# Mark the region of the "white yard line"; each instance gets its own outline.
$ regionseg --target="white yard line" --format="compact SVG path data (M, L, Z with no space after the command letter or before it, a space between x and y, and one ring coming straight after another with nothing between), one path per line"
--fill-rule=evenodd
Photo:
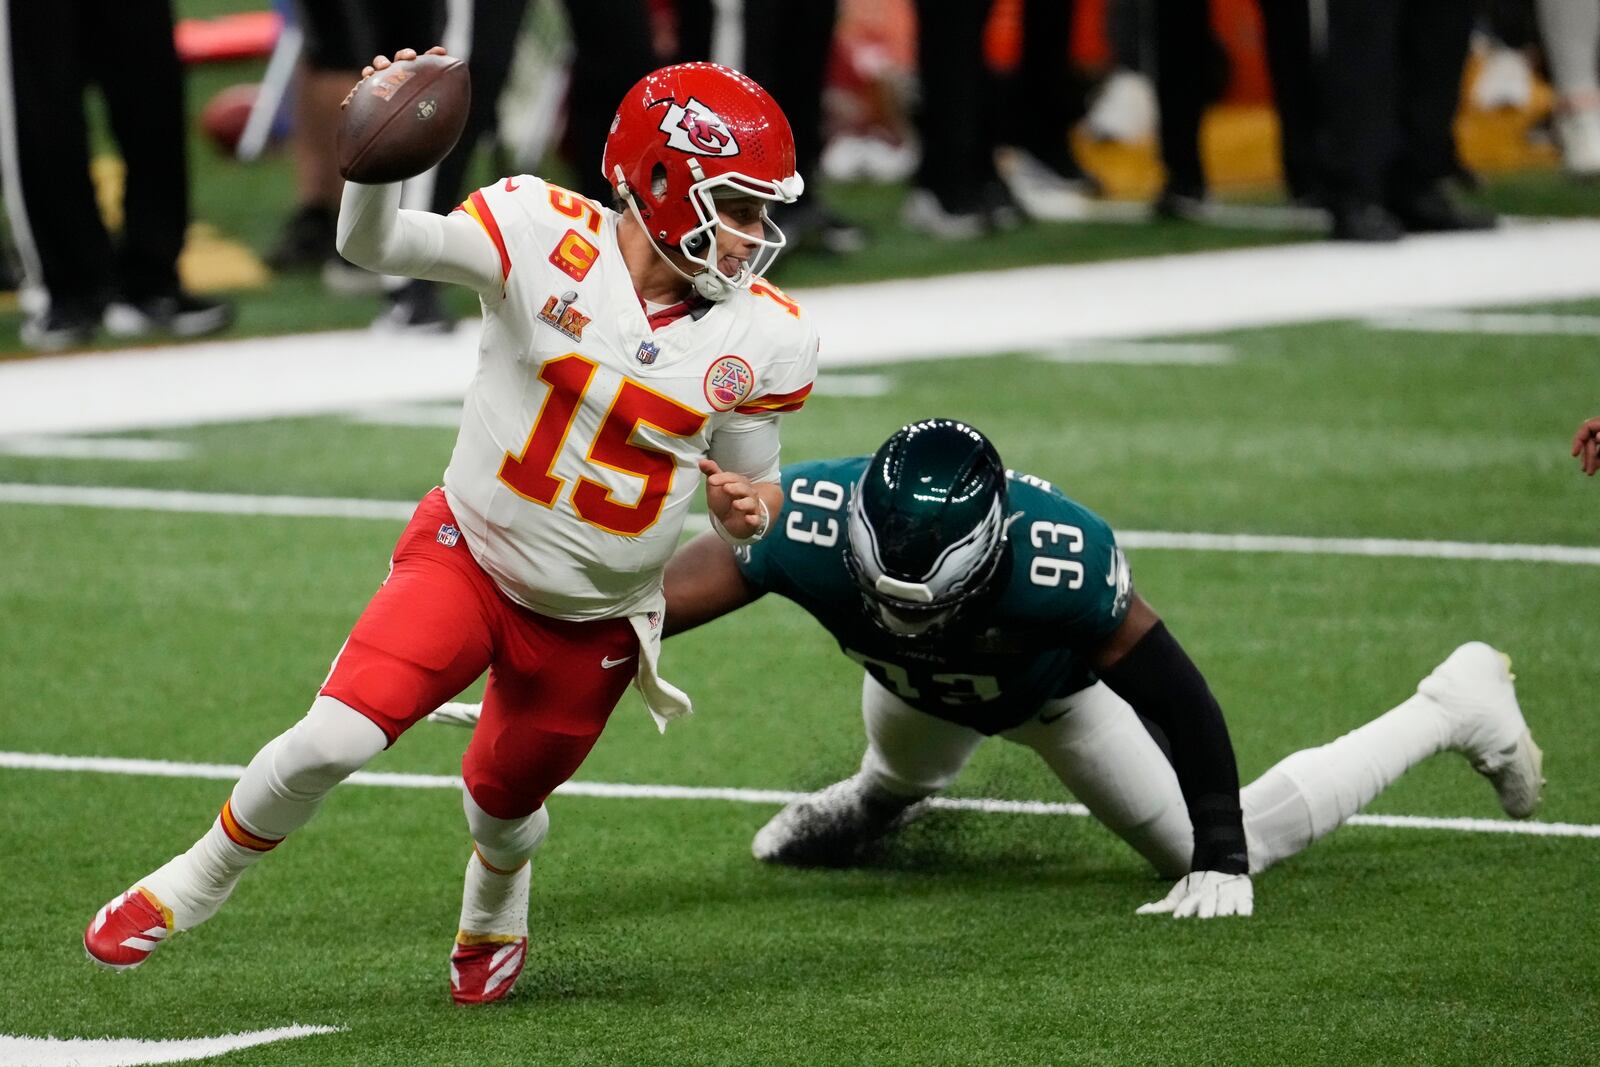
M1231 362L1235 356L1232 346L1224 344L1145 341L1090 341L1071 342L1036 353L1036 357L1050 362L1080 364L1184 365L1216 365Z
M348 414L350 420L361 424L410 427L455 429L460 425L462 414L461 404L457 402L434 404L398 404L359 409Z
M1384 246L1329 242L968 274L795 291L823 338L822 365L825 370L917 360L1046 350L1074 340L1158 337L1266 325L1368 317L1391 312L1482 307L1600 296L1600 220L1562 220L1469 234L1420 236ZM369 404L410 403L462 396L476 364L477 325L469 322L447 337L378 336L356 331L136 349L0 362L0 433L81 433L350 411Z
M302 1037L343 1032L343 1027L297 1025L200 1038L176 1039L35 1037L0 1034L0 1064L24 1065L28 1067L128 1067L132 1065L166 1064L213 1058L234 1051Z
M76 756L0 751L0 768L65 773L87 773L228 781L237 781L244 766L122 758ZM738 788L624 784L570 781L556 788L559 795L607 799L706 800L757 805L784 805L807 794L801 792ZM1355 815L1349 824L1398 828L1600 839L1600 825L1412 816ZM1084 817L1089 814L1084 806L1074 803L968 798L935 798L930 802L933 807L985 813ZM460 776L359 771L346 779L349 784L397 788L460 790Z
M47 435L0 436L0 455L40 458L52 458L141 461L173 461L189 458L195 451L193 446L184 442L138 438L82 437Z
M1375 538L1321 538L1290 536L1127 530L1117 533L1119 545L1133 549L1335 555L1551 563L1600 567L1600 548L1568 545L1466 542ZM0 503L197 513L291 517L408 520L416 507L416 502L323 497L261 496L113 487L93 487L0 483Z
M1414 332L1508 335L1600 336L1600 316L1540 313L1433 311L1429 312L1401 312L1369 318L1366 324L1374 329Z
M846 398L873 398L888 395L894 388L895 380L891 375L858 373L846 374L822 372L815 379L813 395Z
M1207 551L1337 555L1552 563L1600 566L1600 548L1543 544L1489 543L1371 538L1326 538L1241 534L1177 533L1132 530L1117 532L1117 542L1125 548Z
M267 496L111 487L88 487L0 483L0 503L215 514L408 520L416 508L416 502L322 497Z

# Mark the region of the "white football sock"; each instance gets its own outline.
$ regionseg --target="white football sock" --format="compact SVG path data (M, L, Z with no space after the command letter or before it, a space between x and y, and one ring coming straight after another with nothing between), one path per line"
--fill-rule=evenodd
M543 806L526 817L507 820L491 816L477 805L468 791L463 790L463 805L476 847L466 866L458 939L524 937L528 931L529 888L531 879L530 857L542 844L549 830L548 810Z
M1296 853L1340 826L1415 764L1449 747L1451 728L1440 706L1429 698L1417 695L1372 721L1327 744L1291 754L1241 791L1241 798L1252 873Z
M213 826L194 846L139 882L172 911L175 930L186 930L209 919L229 896L243 872L278 844L282 838L308 821L332 788L386 746L387 738L371 720L334 699L320 696L304 718L263 747L253 758Z
M1591 101L1600 93L1600 76L1597 72L1597 63L1600 59L1600 0L1538 0L1539 25L1553 84L1563 100L1588 97Z

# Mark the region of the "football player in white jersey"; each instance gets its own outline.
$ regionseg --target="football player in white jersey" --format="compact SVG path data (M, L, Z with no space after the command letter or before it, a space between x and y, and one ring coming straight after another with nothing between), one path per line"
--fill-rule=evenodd
M450 217L399 209L400 186L346 186L339 223L341 254L370 270L468 285L481 296L484 320L479 362L443 486L426 495L394 550L388 577L360 617L307 715L257 753L204 838L100 909L84 936L90 959L119 970L139 965L170 933L195 927L216 912L247 868L310 818L330 789L488 670L482 720L463 759L464 805L473 841L450 968L452 995L461 1004L498 1000L511 990L526 956L529 860L549 828L544 801L584 760L631 679L659 724L689 711L689 700L656 672L664 608L660 580L703 472L713 530L735 545L759 540L782 509L777 421L803 404L815 372L817 338L799 306L759 276L784 242L764 205L793 202L803 190L787 119L761 86L724 66L695 62L657 70L628 92L613 123L603 159L620 211L523 174L478 190ZM390 65L379 56L365 76Z

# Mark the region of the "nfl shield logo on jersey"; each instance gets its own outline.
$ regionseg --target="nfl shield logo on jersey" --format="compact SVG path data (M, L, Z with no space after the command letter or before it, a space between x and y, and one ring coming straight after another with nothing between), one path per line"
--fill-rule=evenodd
M659 345L650 341L643 341L640 345L636 354L636 359L639 364L648 366L654 363L658 356L660 351Z
M438 543L448 548L453 547L458 543L460 536L459 528L447 523L439 528L436 539Z

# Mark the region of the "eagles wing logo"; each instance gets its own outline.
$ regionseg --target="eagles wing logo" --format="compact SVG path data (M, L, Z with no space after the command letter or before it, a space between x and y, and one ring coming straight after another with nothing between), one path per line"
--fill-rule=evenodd
M668 105L659 127L667 136L666 142L669 147L693 154L722 157L730 157L740 154L739 145L725 122L713 111L691 96L686 105L680 105L674 101L659 101Z

